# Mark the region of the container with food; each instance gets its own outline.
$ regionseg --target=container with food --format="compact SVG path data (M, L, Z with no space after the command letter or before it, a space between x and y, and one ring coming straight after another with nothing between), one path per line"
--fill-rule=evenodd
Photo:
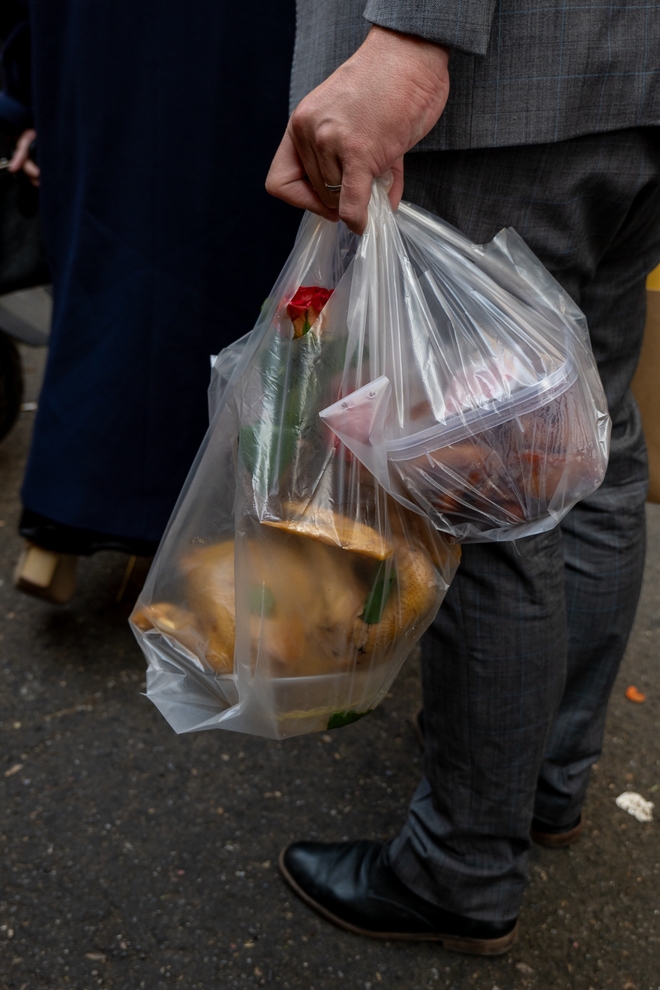
M393 217L382 203L381 226L372 236L398 244L398 252L381 250L381 258L398 257L398 270L383 292L384 278L373 277L369 298L351 301L352 334L370 341L361 381L353 377L336 401L321 411L321 418L395 499L413 510L423 511L438 529L463 542L509 540L553 528L577 501L594 491L601 484L607 465L610 422L583 315L513 230L503 230L488 245L475 245L437 217L404 203Z

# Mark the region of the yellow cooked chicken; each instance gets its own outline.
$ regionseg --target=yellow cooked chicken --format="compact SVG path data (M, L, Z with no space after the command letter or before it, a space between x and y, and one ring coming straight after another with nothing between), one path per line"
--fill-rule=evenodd
M283 507L285 518L281 520L264 520L263 525L304 536L328 545L337 547L379 560L384 560L392 554L392 544L371 527L360 522L346 517L323 507L310 507L295 503L285 503Z
M248 540L244 560L246 573L239 579L247 582L250 589L252 662L267 663L272 676L307 676L340 671L351 667L355 653L352 637L355 618L363 610L367 589L354 564L362 564L353 554L304 537L266 530L261 540Z
M311 676L339 672L384 661L397 640L415 627L436 606L438 594L436 574L430 558L417 539L412 544L398 532L388 544L372 529L326 510L317 511L309 521L297 514L279 524L268 523L258 529L258 536L243 537L238 560L238 585L247 592L250 610L251 667L266 665L269 677ZM203 655L217 673L232 672L236 632L234 602L234 541L230 540L193 550L182 560L189 610L163 604L145 607L135 618L140 628L157 627L192 648L191 617L205 646Z
M369 623L358 617L355 626L355 644L365 657L371 657L379 650L385 651L393 641L427 617L429 611L437 606L437 581L435 571L428 555L419 547L412 547L402 537L394 537L394 565L391 577L393 586L387 598L380 620L375 623Z

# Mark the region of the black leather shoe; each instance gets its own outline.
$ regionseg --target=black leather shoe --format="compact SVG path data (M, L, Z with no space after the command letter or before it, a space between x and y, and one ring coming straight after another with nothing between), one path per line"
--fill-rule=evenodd
M387 848L378 843L367 841L336 843L297 842L289 846L280 853L279 865L284 878L297 895L320 914L340 927L357 934L383 939L418 940L439 942L449 950L481 955L498 955L507 951L516 939L517 919L501 923L478 921L443 910L420 897L402 883L390 867L387 858Z

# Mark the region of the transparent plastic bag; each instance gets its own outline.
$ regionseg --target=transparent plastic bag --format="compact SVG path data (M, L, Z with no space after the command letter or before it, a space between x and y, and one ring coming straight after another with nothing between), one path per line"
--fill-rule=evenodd
M219 354L211 356L211 378L207 394L209 414L209 422L211 423L220 404L224 393L251 339L251 333L248 333L222 350Z
M147 694L177 732L221 728L278 738L341 726L371 711L386 694L401 665L435 615L459 562L460 548L437 532L421 512L411 511L390 496L320 419L319 412L341 396L342 383L356 372L356 354L349 347L348 310L354 290L354 257L360 241L345 228L309 215L304 218L294 250L253 331L216 357L209 396L211 424L130 621L148 661Z
M376 183L370 206L368 225L353 260L353 290L348 306L349 350L340 399L320 413L325 422L393 497L405 506L423 511L438 529L463 542L510 540L552 529L576 502L599 487L607 467L610 421L583 314L512 229L502 230L488 245L476 245L436 217L405 202L393 215L383 187Z

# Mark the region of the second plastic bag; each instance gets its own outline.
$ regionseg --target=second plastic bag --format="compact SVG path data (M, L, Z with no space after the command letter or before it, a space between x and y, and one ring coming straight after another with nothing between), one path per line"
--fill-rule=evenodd
M408 510L389 495L321 420L319 412L341 395L342 383L357 371L356 354L350 346L347 313L354 293L355 255L360 240L340 225L306 216L291 257L254 330L215 358L209 398L212 422L132 617L133 628L148 659L147 694L178 732L222 727L275 738L338 727L370 712L385 695L401 665L435 615L458 564L461 549L439 534L422 513ZM225 314L240 322L240 305L228 300Z
M370 206L368 225L353 263L352 291L346 316L350 336L340 399L321 413L326 423L389 492L403 504L424 511L438 529L464 542L509 540L553 528L572 506L600 485L607 466L610 426L605 397L592 353L583 314L512 229L503 230L486 246L475 245L439 219L405 202L393 215L383 187L376 183Z

